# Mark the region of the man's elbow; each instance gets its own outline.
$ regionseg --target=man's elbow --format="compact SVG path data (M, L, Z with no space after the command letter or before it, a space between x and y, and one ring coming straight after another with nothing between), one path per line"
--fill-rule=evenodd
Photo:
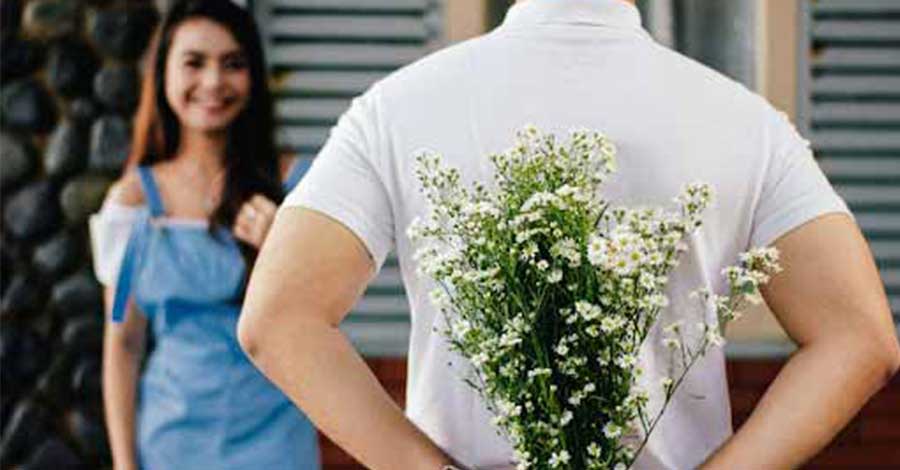
M869 363L874 365L881 372L884 383L888 382L900 369L900 345L892 327L891 331L886 332L882 331L872 333L866 337L858 337L858 343L862 352L867 355Z
M869 376L874 383L885 384L900 370L900 345L892 327L889 331L873 326L866 328L857 328L847 329L824 340L820 344L830 343L830 347L835 348L843 354L848 354L855 358L859 373Z
M892 337L888 342L888 348L885 354L886 376L889 381L900 369L900 343L898 343L897 337Z

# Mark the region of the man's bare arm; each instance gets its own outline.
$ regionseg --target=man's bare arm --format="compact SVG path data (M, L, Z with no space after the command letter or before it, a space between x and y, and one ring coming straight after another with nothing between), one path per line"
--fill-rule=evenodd
M365 288L372 274L373 264L364 245L343 225L319 213L306 209L289 207L280 211L264 244L255 266L238 326L239 342L256 366L300 407L323 433L369 468L384 469L437 470L451 460L403 415L338 327Z
M851 219L844 214L829 214L814 220L783 236L773 245L781 251L781 264L785 269L762 289L762 294L778 320L799 348L782 369L742 428L704 464L703 469L797 468L827 445L869 399L898 369L900 355L891 314L880 277L865 239Z

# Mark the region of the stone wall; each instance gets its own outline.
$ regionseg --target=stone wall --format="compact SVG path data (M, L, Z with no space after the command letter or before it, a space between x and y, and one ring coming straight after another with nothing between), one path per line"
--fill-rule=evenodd
M2 49L0 53L0 126L0 184L2 211L0 254L2 298L0 353L2 421L1 468L102 468L110 465L103 422L100 382L103 318L102 291L91 270L86 218L98 208L110 183L117 177L129 149L131 119L137 103L139 84L138 63L159 16L153 1L26 0L2 0Z

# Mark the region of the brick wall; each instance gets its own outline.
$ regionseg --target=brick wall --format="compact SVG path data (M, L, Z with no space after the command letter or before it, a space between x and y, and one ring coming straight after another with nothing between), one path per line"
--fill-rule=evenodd
M900 375L898 375L864 407L858 415L838 436L832 444L809 463L805 469L900 469ZM728 371L730 380L733 420L736 427L740 426L746 419L783 364L783 360L744 360L729 360ZM401 407L404 403L404 394L406 363L405 359L367 359L368 363L383 385ZM323 462L325 470L358 470L364 468L323 436L321 440Z
M900 469L900 375L893 378L888 385L872 398L869 402L828 447L810 462L805 468L814 469ZM736 428L744 422L783 364L782 360L732 360L728 365L731 393L733 422Z
M399 406L404 407L405 401L406 359L374 359L370 358L366 361L381 383ZM323 470L360 470L365 468L344 452L325 437L320 434L320 446L323 465Z

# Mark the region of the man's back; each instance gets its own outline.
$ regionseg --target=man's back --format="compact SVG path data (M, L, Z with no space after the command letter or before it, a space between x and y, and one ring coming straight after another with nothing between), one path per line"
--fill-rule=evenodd
M724 285L720 270L750 246L765 246L790 229L826 212L848 212L814 162L806 144L784 117L742 86L653 42L641 28L637 9L619 0L566 1L530 0L514 7L501 27L486 36L440 51L386 78L357 101L340 122L305 180L285 203L313 208L345 224L363 241L379 267L391 248L396 248L413 314L407 389L407 415L440 446L464 464L475 467L504 464L511 458L510 448L495 433L480 398L460 379L466 369L435 330L442 320L427 298L432 282L417 275L406 227L426 210L415 174L415 154L424 149L437 151L469 181L489 181L491 168L487 155L510 147L516 130L529 123L563 137L572 127L602 130L617 146L618 171L606 184L605 196L616 204L673 207L671 200L687 182L709 182L717 192L702 229L688 240L690 249L670 279L671 305L660 320L664 325L678 318L692 324L708 313L686 298L689 291L706 285L720 292ZM689 468L696 465L732 433L723 354L715 350L689 374L639 464L643 467ZM666 373L667 357L652 334L642 360L649 389Z

